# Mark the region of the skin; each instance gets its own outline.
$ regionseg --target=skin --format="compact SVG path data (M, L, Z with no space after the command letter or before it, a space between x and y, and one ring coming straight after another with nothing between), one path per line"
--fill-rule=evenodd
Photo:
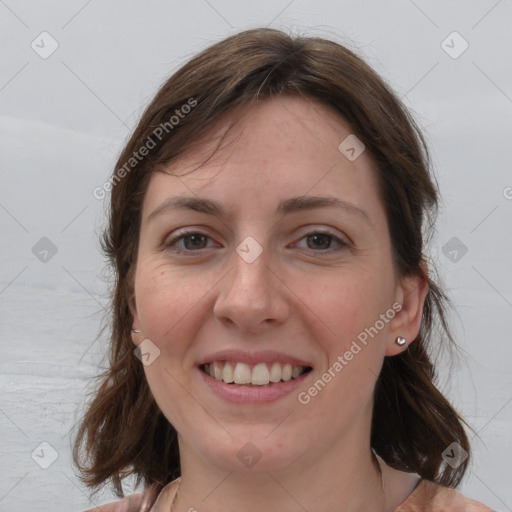
M135 345L148 338L161 353L144 371L159 408L178 431L183 478L174 511L262 511L331 510L391 512L408 496L419 477L389 468L381 461L384 488L370 455L370 429L374 386L384 359L406 349L395 344L397 335L412 341L418 334L427 285L419 278L399 278L392 262L391 244L385 212L377 192L373 163L367 151L351 162L337 148L351 132L349 126L329 108L312 100L284 97L255 104L236 117L228 116L234 123L219 149L204 163L228 125L221 123L196 151L161 172L153 173L144 199L135 280L134 329L141 329L141 335L132 337ZM216 397L202 381L195 366L203 355L225 348L275 350L309 361L313 369L298 391L306 391L347 351L360 332L371 326L398 301L402 308L307 405L299 403L295 392L270 404L232 404ZM148 222L148 215L169 197L200 196L219 202L231 214L223 220L201 211L169 210ZM280 215L274 211L281 200L301 195L330 196L352 203L365 214L330 206ZM264 249L255 262L247 263L234 249L249 235ZM251 468L242 465L236 454L248 441L255 445L262 458ZM181 239L176 246L164 246L182 227L208 236L204 239ZM163 493L158 507L169 511L173 493ZM308 236L319 232L329 232L320 239Z

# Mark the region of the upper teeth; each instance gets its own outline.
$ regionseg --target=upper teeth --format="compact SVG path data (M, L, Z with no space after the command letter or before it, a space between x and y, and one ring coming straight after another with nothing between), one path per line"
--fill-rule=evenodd
M268 365L265 363L259 363L252 366L241 362L227 362L215 361L215 362L204 365L205 372L215 379L224 381L225 383L266 385L270 382L288 381L301 375L305 368L301 366L293 366L289 363L283 364L276 362Z

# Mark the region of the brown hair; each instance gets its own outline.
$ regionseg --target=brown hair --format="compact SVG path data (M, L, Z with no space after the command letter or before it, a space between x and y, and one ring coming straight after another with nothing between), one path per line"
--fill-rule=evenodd
M455 488L466 471L469 458L455 469L443 463L442 452L453 442L470 451L462 419L435 385L435 372L428 351L432 339L455 346L446 321L447 299L443 292L423 270L425 243L424 235L431 231L437 208L438 194L430 169L430 160L423 136L409 113L385 82L356 54L338 43L315 37L293 37L274 29L253 29L234 35L211 46L188 62L166 81L148 107L119 158L112 178L109 225L102 238L102 247L113 267L115 279L112 292L110 365L103 373L79 427L73 446L73 456L84 483L96 489L110 479L118 496L123 496L121 484L123 477L133 475L157 493L170 481L181 474L176 431L159 409L148 386L141 363L134 355L130 331L133 319L130 308L134 298L134 278L143 198L150 176L191 149L219 118L234 108L281 95L296 95L317 100L338 112L365 146L375 163L380 195L387 214L395 266L399 276L420 275L429 285L420 332L408 349L395 357L386 357L375 390L371 443L373 450L394 468L416 472L425 479ZM132 161L135 152L148 145L155 143L143 158ZM179 122L170 121L171 116L180 113Z

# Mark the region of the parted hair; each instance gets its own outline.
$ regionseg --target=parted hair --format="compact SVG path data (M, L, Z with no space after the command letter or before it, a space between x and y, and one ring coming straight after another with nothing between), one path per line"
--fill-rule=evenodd
M467 424L439 389L431 350L440 346L457 347L450 332L447 311L450 304L438 281L434 281L431 262L425 272L426 245L432 232L439 201L439 196L425 139L413 117L389 85L353 50L328 39L288 34L278 30L261 28L244 31L211 45L186 63L165 82L147 108L121 153L112 174L107 225L99 241L112 269L110 308L105 318L109 339L108 364L96 378L73 441L73 458L81 480L95 492L109 481L117 496L123 496L122 481L129 475L158 494L165 485L181 474L177 432L161 412L152 395L140 361L135 355L131 335L135 269L143 200L150 176L176 160L208 134L214 123L237 108L284 95L316 100L338 113L365 147L374 162L379 194L386 211L395 267L398 277L419 276L429 284L419 334L403 353L385 359L375 387L370 446L387 464L399 470L416 472L423 478L451 487L457 487L467 468L469 458L455 468L443 462L442 452L454 441L470 454L470 448L463 424ZM150 147L144 157L132 160L141 147ZM169 119L180 113L179 121Z

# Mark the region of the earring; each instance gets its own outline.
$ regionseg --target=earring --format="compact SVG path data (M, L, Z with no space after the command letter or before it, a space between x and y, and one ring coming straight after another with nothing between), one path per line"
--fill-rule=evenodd
M132 334L137 334L141 332L141 331L137 329L133 329L131 330Z
M404 346L406 343L406 339L404 337L398 336L395 341L397 345L402 346Z

